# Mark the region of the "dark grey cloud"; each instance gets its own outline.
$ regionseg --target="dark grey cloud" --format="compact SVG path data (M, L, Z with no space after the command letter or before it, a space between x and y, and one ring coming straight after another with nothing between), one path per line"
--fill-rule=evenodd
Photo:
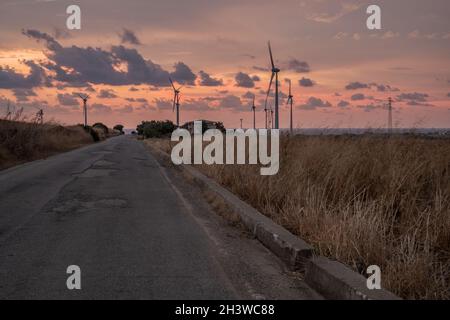
M261 81L260 77L257 75L255 75L251 77L254 82L258 82Z
M242 100L238 97L234 95L227 95L220 100L219 104L219 108L224 109L231 109L235 111L239 111L243 110L246 106L243 105Z
M141 42L133 31L128 29L124 28L120 34L119 34L122 45L123 44L141 45L142 44Z
M17 88L16 88L12 90L15 97L18 102L22 102L29 101L29 97L34 97L38 95L31 89Z
M450 93L449 94L448 92L447 97L450 97Z
M366 96L364 94L360 93L356 94L355 94L351 96L351 100L354 101L358 101L367 99L366 98Z
M253 66L252 68L257 71L268 72L270 72L270 69L268 68L256 66Z
M310 97L306 103L302 105L299 106L300 109L307 110L313 110L319 108L328 108L332 107L331 103L327 101L325 101L319 98L314 97Z
M366 112L370 112L378 109L382 109L385 107L382 105L369 104L367 105L358 105L357 108L359 108L365 111Z
M58 40L61 39L68 39L72 38L72 36L66 29L62 28L54 27L53 30L53 37Z
M135 92L139 91L139 89L134 87L130 87L129 90L131 92Z
M192 71L185 63L181 62L178 62L174 65L175 71L171 73L171 76L174 81L176 81L181 84L186 85L195 85L195 81L197 77Z
M27 76L16 72L14 68L0 66L0 89L12 89L17 88L28 89L45 86L50 86L50 84L43 68L38 65L32 61L24 61L22 62L30 68L30 72Z
M315 84L311 79L303 77L303 78L299 80L299 85L303 87L313 87Z
M155 98L154 101L156 107L160 110L172 110L173 108L173 101L169 99L163 99Z
M97 94L97 98L102 99L108 99L117 98L117 96L113 90L109 89L102 89L98 95Z
M338 107L345 108L349 106L350 104L348 101L342 100L337 104Z
M78 106L80 103L80 101L76 98L74 94L64 94L58 93L57 98L60 105L65 106Z
M242 72L240 72L235 75L236 86L240 87L249 88L253 88L255 87L254 80L247 74Z
M375 89L379 92L390 92L399 91L399 89L397 88L392 87L389 85L374 83L364 83L356 81L357 82L352 82L348 84L345 88L347 90L370 89L376 88Z
M210 87L217 86L222 86L223 84L223 80L221 79L217 79L213 78L207 73L203 71L200 71L199 74L200 80L199 84L202 86L212 86Z
M296 59L292 59L288 61L287 65L287 69L290 70L294 71L298 73L307 73L311 71L311 69L308 63L304 61L300 61Z
M95 48L91 47L83 48L76 46L64 47L57 42L54 38L47 34L36 30L24 30L23 34L40 42L44 42L48 50L46 53L49 62L44 64L43 66L56 74L54 80L77 86L92 84L123 85L135 85L146 84L156 86L170 86L168 79L170 75L176 81L182 84L194 85L196 76L187 65L180 61L174 65L175 70L171 73L165 70L159 65L147 60L134 48L127 48L121 45L112 47L109 51L99 48ZM128 71L119 71L115 67L126 62L128 67Z
M255 98L255 94L249 91L247 91L243 96L242 94L242 98L245 99L251 99Z
M130 105L126 105L128 106L123 106L125 107L115 109L114 111L121 113L130 114L128 113L133 113L134 111L133 107Z
M397 96L398 100L401 101L411 101L422 102L426 102L429 95L425 93L421 93L415 92L413 93L403 93Z
M412 93L403 93L397 96L397 101L401 102L405 102L407 105L412 106L416 106L431 107L435 106L428 102L429 95L425 93L414 92Z
M347 90L353 90L369 88L369 84L362 83L360 82L352 82L345 86L346 91Z
M112 108L103 104L96 103L91 105L90 104L89 108L92 112L101 114L106 113L110 113L112 112Z

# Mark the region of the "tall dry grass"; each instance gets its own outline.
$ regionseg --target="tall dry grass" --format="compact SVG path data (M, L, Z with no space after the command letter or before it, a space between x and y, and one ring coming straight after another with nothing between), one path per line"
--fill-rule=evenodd
M382 285L402 297L410 299L450 299L450 140L408 136L297 136L282 138L280 148L280 173L271 177L264 177L259 175L259 166L229 165L201 166L200 169L266 215L312 244L318 253L347 264L362 274L369 265L379 265L382 271ZM160 147L168 149L168 143L161 145L159 141Z
M70 150L94 142L91 134L86 132L82 126L69 126L67 127L55 124L44 124L30 123L18 121L0 120L0 170L12 166L28 161L43 158L61 152Z

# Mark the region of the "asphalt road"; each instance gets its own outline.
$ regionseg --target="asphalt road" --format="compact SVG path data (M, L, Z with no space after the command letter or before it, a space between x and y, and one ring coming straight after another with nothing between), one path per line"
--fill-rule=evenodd
M0 299L266 299L313 299L319 297L302 282L298 275L287 272L278 260L255 240L248 237L242 231L228 225L224 219L214 214L197 190L169 169L162 168L142 143L130 137L123 136L100 143L0 172ZM66 270L72 264L81 268L81 290L69 290L66 285L67 275Z

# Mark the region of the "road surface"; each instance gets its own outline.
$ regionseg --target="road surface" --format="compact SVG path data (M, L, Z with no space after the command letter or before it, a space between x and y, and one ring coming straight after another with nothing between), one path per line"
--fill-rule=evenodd
M298 275L287 272L278 260L255 240L246 236L244 232L231 226L222 218L214 213L198 191L175 173L173 169L161 167L142 143L127 135L76 150L0 172L0 299L314 299L319 297L302 282ZM66 272L69 265L79 266L81 270L81 290L69 290L65 282L69 276Z

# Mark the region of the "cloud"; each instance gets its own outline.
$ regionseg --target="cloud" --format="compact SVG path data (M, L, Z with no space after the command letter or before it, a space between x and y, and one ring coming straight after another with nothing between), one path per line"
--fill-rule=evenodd
M13 88L13 93L16 98L17 101L20 102L29 101L29 97L34 96L34 97L37 96L35 92L32 89L16 88L14 90Z
M345 86L346 91L347 90L355 90L360 89L369 88L369 85L364 83L358 82L352 82Z
M138 38L133 31L128 29L124 28L120 34L119 35L122 44L125 44L140 45L142 44Z
M376 83L364 83L356 81L357 82L352 82L345 86L345 89L348 90L367 89L371 89L375 88L377 91L382 92L391 91L389 92L398 91L400 90L398 88L394 88L389 85L380 84Z
M296 60L298 59L292 59L288 61L287 65L287 69L290 70L294 71L298 73L307 73L311 71L309 64L307 62Z
M78 100L73 94L64 94L58 93L57 98L60 105L65 106L78 106L80 102Z
M11 89L16 88L29 89L37 87L46 86L50 86L50 84L43 68L38 65L32 61L23 61L23 63L29 67L30 71L29 75L24 75L16 72L16 70L7 66L5 67L0 66L0 89Z
M221 99L219 103L218 107L224 109L232 109L236 111L244 109L246 107L244 107L240 98L234 95L227 95L227 96Z
M117 98L117 96L113 90L107 89L102 89L98 95L97 94L97 98L102 99L108 99Z
M203 71L200 71L199 74L200 79L199 84L199 85L204 86L211 86L209 87L218 86L222 86L223 84L223 80L221 79L216 79L212 78L209 74Z
M157 109L162 110L172 110L173 106L173 102L172 100L161 98L163 99L157 98L155 98L154 101L157 108Z
M308 14L307 19L317 22L324 23L330 23L334 22L338 20L344 16L357 10L360 8L361 4L349 3L341 3L336 10L334 5L329 7L335 9L331 12L315 12ZM322 2L316 1L317 5Z
M247 91L243 96L242 94L242 98L244 99L253 100L251 99L255 98L255 94L249 91Z
M327 101L325 101L319 98L314 97L310 97L305 104L299 106L300 109L307 110L314 110L318 108L328 108L332 107L331 103Z
M299 80L299 85L303 87L312 87L316 84L310 79L306 78L303 77L303 78Z
M109 50L91 47L83 48L77 46L65 47L61 46L54 38L45 33L35 30L24 30L23 34L40 42L44 42L48 50L46 53L49 62L45 63L44 67L55 73L54 80L70 84L76 86L84 86L90 83L95 84L118 85L135 85L146 84L154 86L169 86L168 79L170 75L175 80L182 84L194 85L196 76L187 65L182 62L179 62L174 65L175 70L171 73L165 70L159 65L147 60L134 48L126 48L122 45L114 46ZM127 71L117 68L122 65L127 65Z
M425 93L414 92L412 93L403 93L397 96L397 101L402 102L406 102L407 105L412 106L419 106L430 107L435 106L427 102L428 101L429 95Z
M384 106L383 105L379 105L369 104L367 105L359 105L356 107L362 109L366 112L370 112L375 110L384 108Z
M123 113L133 113L134 111L133 107L129 105L125 106L121 108L115 109L116 112Z
M96 103L91 105L90 104L89 108L92 112L100 114L109 113L110 113L112 112L112 108L103 104Z
M351 100L354 101L358 101L367 99L366 98L366 96L364 94L360 93L356 94L355 94L351 96Z
M171 73L171 75L172 79L183 85L195 85L196 76L192 71L185 63L181 62L178 62L174 65L175 71Z
M421 93L416 92L412 93L403 93L397 96L397 97L399 101L410 100L422 102L425 102L429 96L429 95L425 93Z
M338 107L345 108L349 106L350 104L349 102L342 100L337 104Z
M250 88L254 88L255 84L254 85L254 80L247 74L242 72L238 72L235 77L236 85L238 87Z

